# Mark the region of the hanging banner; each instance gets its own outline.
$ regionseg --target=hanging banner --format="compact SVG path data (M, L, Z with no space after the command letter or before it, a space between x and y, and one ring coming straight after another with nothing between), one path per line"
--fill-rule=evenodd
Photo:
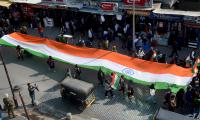
M53 27L54 26L54 22L52 18L45 17L47 18L43 18L43 20L45 27Z
M118 7L118 3L110 2L101 2L100 6L102 10L109 11L113 11L117 9Z
M153 4L152 0L124 0L122 1L127 5L133 5L134 3L133 2L135 1L135 5L137 6L152 6L152 2ZM146 5L146 4L147 4L148 5Z

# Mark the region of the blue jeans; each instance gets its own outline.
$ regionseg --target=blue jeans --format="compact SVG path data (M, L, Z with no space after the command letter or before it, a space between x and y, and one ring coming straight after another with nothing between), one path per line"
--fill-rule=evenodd
M199 107L194 107L193 110L193 117L196 118L198 117L200 111Z
M44 33L42 32L38 33L41 35L39 36L43 38L44 37Z
M151 95L146 99L151 103L156 103L155 96L154 94L153 96Z
M36 104L34 103L35 101L35 94L31 95L30 94L32 105Z

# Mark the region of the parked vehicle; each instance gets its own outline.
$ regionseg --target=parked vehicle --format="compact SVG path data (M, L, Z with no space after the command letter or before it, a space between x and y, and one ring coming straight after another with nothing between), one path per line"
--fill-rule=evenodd
M94 102L96 98L94 94L94 85L90 83L76 79L72 78L65 78L61 83L61 87L60 92L63 99L64 100L68 100L76 105L80 109L78 110L83 110L88 107Z

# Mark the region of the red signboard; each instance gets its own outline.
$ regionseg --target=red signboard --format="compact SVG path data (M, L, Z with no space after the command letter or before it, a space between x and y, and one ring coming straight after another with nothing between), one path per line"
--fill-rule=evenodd
M113 11L116 6L117 8L117 3L109 2L101 2L100 6L102 10L109 11Z
M125 4L129 5L133 5L133 2L135 1L136 6L137 5L144 6L146 2L147 3L151 1L149 0L127 0L123 0Z

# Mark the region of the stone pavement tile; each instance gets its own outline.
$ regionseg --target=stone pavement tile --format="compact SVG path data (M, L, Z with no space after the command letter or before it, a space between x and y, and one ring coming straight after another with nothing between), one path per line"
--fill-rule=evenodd
M92 118L96 118L102 120L148 120L148 118L152 116L156 109L157 111L157 106L151 106L138 100L136 103L135 100L131 101L127 100L129 99L124 99L122 95L118 93L115 97L111 99L112 98L105 99L104 94L104 90L101 89L103 88L97 88L95 94L97 97L97 99L95 103L90 107L84 110L82 113L78 114L79 115L88 116ZM64 104L58 101L52 102L44 102L53 99L57 98L55 97L60 97L59 92L58 90L57 92L53 93L47 93L44 97L40 99L40 103L39 108L41 112L44 112L52 114L58 118L60 118L66 114L67 112L71 112L73 115L73 111L66 110L72 108L69 108L74 106L70 103L66 102L66 104ZM62 106L58 105L60 104L63 106L61 107L66 107L66 109L60 107ZM56 108L56 112L55 110Z
M95 103L89 108L84 111L83 113L86 114L93 116L102 120L136 120L146 120L153 114L156 109L157 111L157 106L156 106L153 108L147 104L145 104L140 101L139 100L136 104L135 100L131 101L124 99L122 95L119 93L115 95L117 96L111 99L111 98L106 99L102 90L96 91L99 91L95 94L98 96L104 96L102 97L97 97L97 99Z

